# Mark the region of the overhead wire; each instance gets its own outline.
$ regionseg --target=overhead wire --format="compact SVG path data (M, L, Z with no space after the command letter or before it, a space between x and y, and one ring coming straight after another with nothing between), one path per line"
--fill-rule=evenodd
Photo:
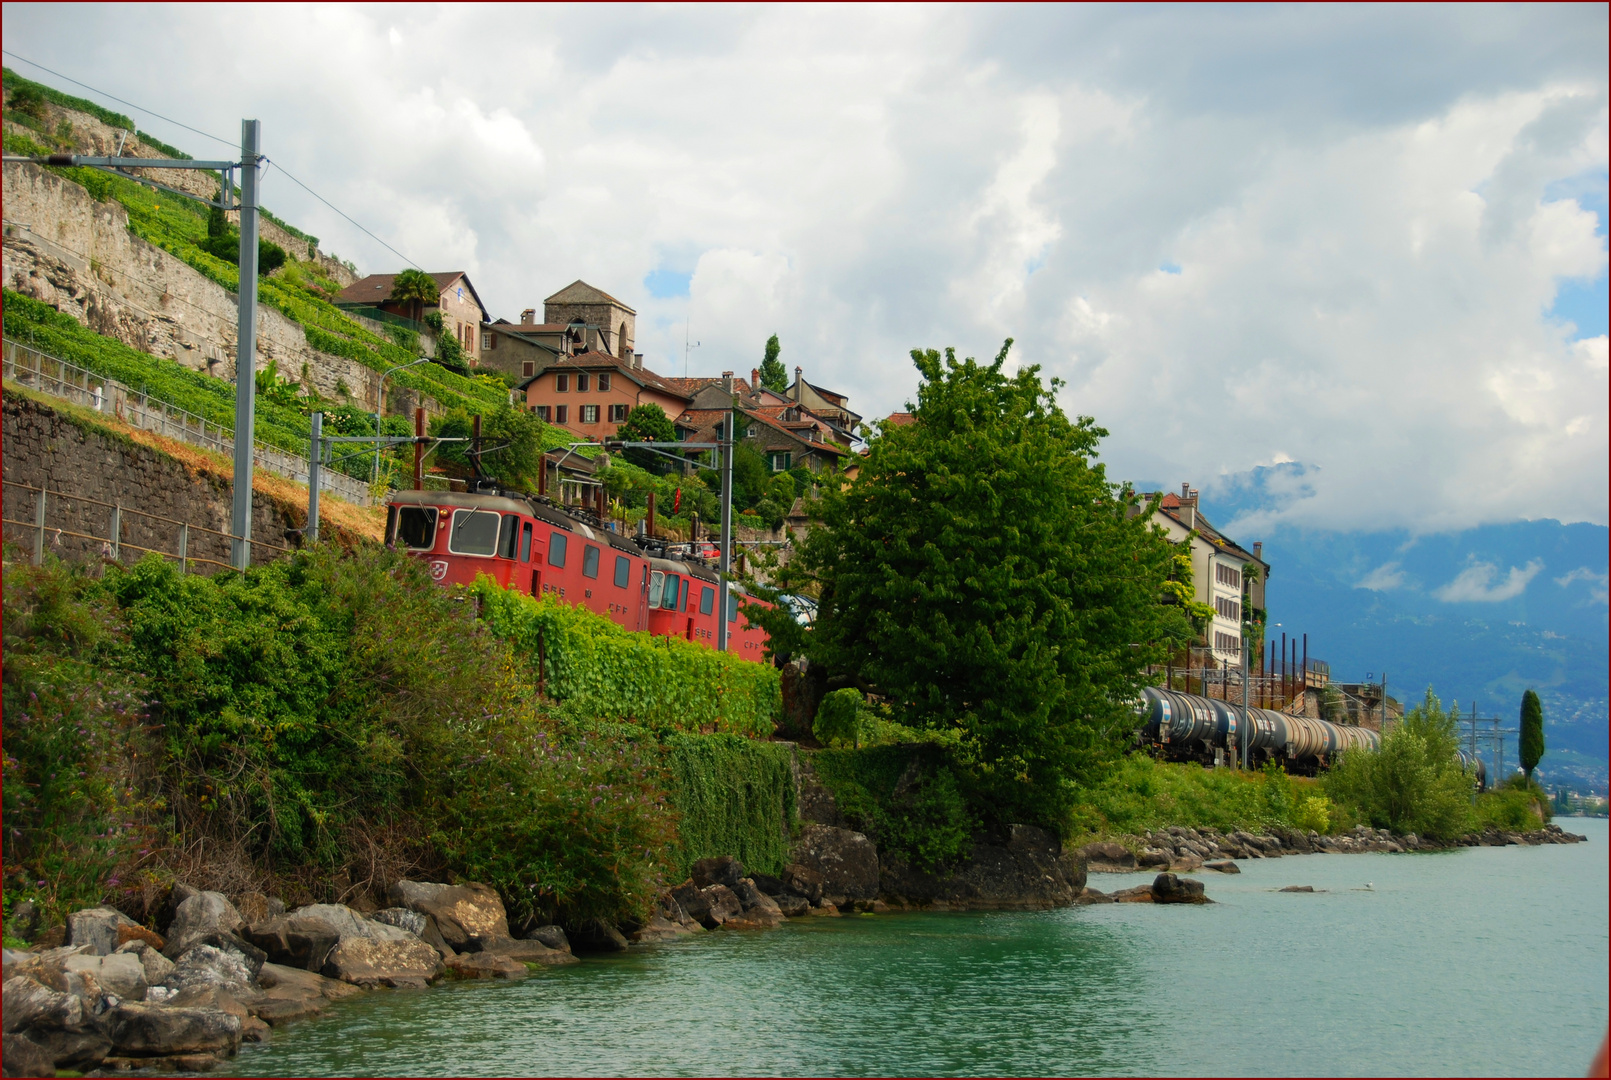
M235 143L155 112L79 81L6 49L0 49L5 55L144 114L163 120L186 130L233 147ZM288 171L283 165L265 156L262 159L265 165L273 164L291 181L377 243L416 269L423 269L416 262L383 240Z

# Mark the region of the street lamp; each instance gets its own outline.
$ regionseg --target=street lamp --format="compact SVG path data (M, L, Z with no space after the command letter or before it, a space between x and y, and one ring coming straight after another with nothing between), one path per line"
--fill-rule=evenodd
M381 374L380 385L377 398L377 406L373 415L374 421L374 433L377 438L381 435L380 425L381 415L381 410L384 404L384 385L387 378L396 372L425 363L431 362L431 358L422 356L415 361L391 368ZM372 475L372 485L378 482L378 469L380 445L377 441L375 448Z

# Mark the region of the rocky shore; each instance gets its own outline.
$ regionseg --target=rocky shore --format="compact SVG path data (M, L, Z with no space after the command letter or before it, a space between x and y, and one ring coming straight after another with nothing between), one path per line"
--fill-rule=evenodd
M644 925L593 924L570 933L555 925L513 929L499 895L486 885L396 881L386 890L387 907L364 911L338 904L314 904L287 911L283 903L254 892L232 897L178 885L146 926L107 906L73 913L53 948L49 935L33 952L4 952L4 1075L53 1076L58 1069L105 1075L132 1070L210 1072L238 1051L242 1042L268 1039L272 1028L320 1013L333 1001L379 988L422 988L445 979L523 979L536 967L577 963L576 952L612 952L719 930L765 930L792 918L906 910L1030 909L1105 903L1210 904L1203 882L1181 875L1203 870L1237 873L1236 860L1314 853L1397 852L1435 847L1419 839L1361 828L1340 837L1275 830L1268 835L1176 827L1065 850L1053 834L1022 824L976 837L968 860L948 874L922 872L880 854L868 836L839 826L805 822L780 875L752 874L733 856L700 860L687 880L661 893ZM1553 825L1529 834L1492 831L1461 839L1464 845L1571 843L1585 840ZM1087 886L1087 872L1159 871L1151 884L1107 894ZM21 904L8 929L31 938L30 905Z
M1087 844L1078 850L1091 872L1132 872L1154 868L1181 873L1203 869L1237 874L1235 861L1316 853L1337 854L1444 850L1453 847L1561 844L1587 841L1585 836L1569 833L1552 823L1541 829L1527 832L1508 832L1493 828L1467 835L1452 844L1441 844L1412 835L1400 836L1362 826L1344 834L1330 835L1281 829L1258 835L1239 830L1228 834L1212 828L1194 829L1179 826Z

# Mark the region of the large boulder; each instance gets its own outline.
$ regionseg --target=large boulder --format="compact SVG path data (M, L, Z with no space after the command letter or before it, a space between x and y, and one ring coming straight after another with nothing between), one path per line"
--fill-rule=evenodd
M138 1004L123 1004L109 1011L103 1019L103 1027L119 1056L152 1057L188 1054L233 1055L239 1048L242 1025L238 1017L217 1009L197 1008L179 1008Z
M846 901L873 900L879 893L879 860L875 846L864 834L841 828L817 824L806 824L792 852L793 862L821 875L821 895L829 902L843 907Z
M981 837L972 844L968 860L956 869L945 873L924 872L906 866L895 859L886 859L880 869L881 892L886 900L911 904L942 906L951 909L1038 909L1075 904L1084 891L1088 878L1085 858L1077 852L1065 852L1057 836L1033 826L1012 825L1002 834Z
M175 969L175 963L163 956L158 948L139 938L120 945L116 953L135 956L141 963L144 972L145 982L150 986L164 984L168 976Z
M530 940L535 940L552 949L565 952L570 952L571 948L568 937L562 927L550 924L536 927L527 932L524 937Z
M244 938L265 952L268 961L280 965L296 967L315 972L319 971L340 939L338 931L323 919L281 915L243 929Z
M1150 889L1157 904L1200 904L1212 902L1206 897L1203 883L1194 879L1179 877L1175 874L1166 872L1158 875Z
M814 869L798 863L792 863L785 867L781 881L786 890L805 898L810 906L818 906L822 905L823 887L823 876Z
M605 921L595 919L583 925L575 935L575 944L577 948L588 952L599 953L625 952L630 944L618 927Z
M373 912L367 917L371 920L403 929L418 936L423 935L429 917L419 912L403 907L390 907Z
M260 972L261 994L251 1006L253 1015L270 1025L276 1026L314 1015L322 1011L330 1001L361 993L360 988L301 969L269 963Z
M478 951L483 941L490 939L509 939L511 935L504 906L496 891L485 884L475 883L457 885L399 880L388 891L388 899L393 906L406 908L433 917L444 941L456 951Z
M361 986L422 987L442 971L442 957L438 951L415 935L399 928L365 921L370 929L365 935L353 934L341 939L326 959L321 972L328 977Z
M221 892L194 892L177 905L173 921L167 932L163 954L172 959L176 959L193 946L201 943L209 936L222 933L232 934L243 928L244 921L238 911Z
M536 939L485 939L482 949L522 963L535 963L545 966L561 966L578 962L568 947L563 950L553 948Z
M708 903L706 914L702 922L706 929L713 929L742 914L743 908L738 896L726 886L718 884L707 887L701 891Z
M710 897L690 880L671 888L669 892L670 899L675 902L689 919L702 926L707 926L710 915Z
M96 1026L87 1024L76 1029L31 1029L27 1034L54 1063L56 1069L83 1072L97 1067L112 1050L113 1042Z
M1121 844L1109 841L1088 843L1077 852L1084 857L1090 870L1105 872L1124 872L1133 871L1137 865L1137 857Z
M771 897L760 892L748 877L740 880L738 889L733 890L743 906L743 911L738 915L730 918L723 923L724 927L730 929L765 929L774 928L782 923L785 917L780 905Z
M74 946L87 946L93 954L103 956L114 952L120 943L119 931L122 926L132 927L138 925L122 913L110 907L100 907L74 912L67 917L66 944Z
M483 980L496 979L512 981L526 978L530 973L526 965L500 953L483 950L477 953L457 954L445 961L446 972L450 977L461 980Z
M744 867L738 859L732 856L720 856L696 861L691 868L691 876L694 884L702 889L711 885L720 884L736 890L738 883L746 876Z
M6 1033L36 1028L77 1028L86 1021L82 1000L77 996L56 990L27 975L15 975L6 979L0 992L3 997L3 1028Z
M38 1044L22 1033L6 1033L3 1037L3 1045L0 1049L0 1061L3 1065L3 1076L8 1077L56 1077L55 1065L49 1054Z
M144 966L139 956L128 953L115 953L108 955L97 955L87 952L68 958L64 964L64 970L91 974L104 989L125 1000L142 1000L148 985Z
M235 995L250 995L254 989L254 969L249 959L237 949L207 944L199 944L186 951L175 963L174 969L163 982L165 986L180 993L196 989L218 988Z

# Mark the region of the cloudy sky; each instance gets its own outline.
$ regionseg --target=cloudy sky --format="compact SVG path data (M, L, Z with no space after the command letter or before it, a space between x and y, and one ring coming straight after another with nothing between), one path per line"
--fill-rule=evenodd
M951 346L984 357L1012 335L1016 359L1064 379L1063 404L1111 429L1104 453L1115 478L1229 487L1260 477L1269 523L1438 531L1525 518L1607 522L1607 7L919 7L664 8L500 5L86 7L4 4L6 65L51 83L20 56L202 130L236 139L242 115L262 119L268 156L427 270L467 269L495 316L509 317L581 277L638 309L638 347L659 372L682 374L686 331L693 373L751 369L773 331L810 380L846 392L869 418L900 408L915 388L910 348ZM367 272L399 269L400 260L271 170L264 202ZM140 127L196 154L223 149L146 113Z

